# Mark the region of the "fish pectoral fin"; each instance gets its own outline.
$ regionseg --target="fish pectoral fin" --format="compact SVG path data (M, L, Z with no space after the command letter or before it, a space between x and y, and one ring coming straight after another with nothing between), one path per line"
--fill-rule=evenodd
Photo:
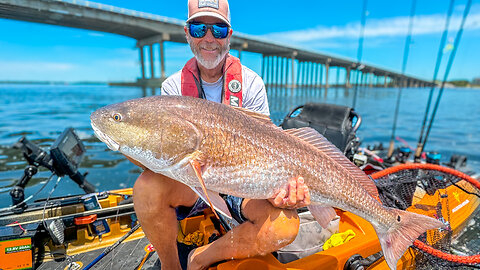
M315 219L324 229L328 227L328 225L332 219L336 217L336 213L334 209L333 208L329 206L317 205L309 205L308 208L311 213Z
M219 193L209 190L207 190L207 194L205 194L205 193L201 187L191 187L193 191L197 193L201 199L210 204L210 201L213 205L213 208L217 211L224 216L229 218L232 219L232 217L230 211L227 206L225 201L219 194ZM208 196L210 200L207 199Z
M228 217L231 219L232 217L224 200L220 196L217 192L210 191L206 189L205 183L202 176L202 166L198 160L192 159L190 163L200 183L201 188L197 188L193 189L197 194L213 208L219 212L223 215ZM213 211L216 217L220 220L220 218L215 211Z

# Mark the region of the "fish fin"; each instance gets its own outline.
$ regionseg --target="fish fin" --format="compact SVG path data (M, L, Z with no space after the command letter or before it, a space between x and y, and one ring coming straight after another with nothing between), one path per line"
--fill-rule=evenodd
M376 186L372 179L350 161L340 150L321 134L314 129L309 127L304 127L302 128L285 130L285 132L300 139L313 146L320 150L328 156L335 160L337 164L338 164L347 170L351 174L353 178L357 180L371 196L378 200L379 194Z
M253 111L252 110L241 107L233 107L234 109L239 111L249 116L258 120L263 123L274 126L276 128L281 129L281 128L277 126L272 122L271 118L267 115Z
M189 161L201 185L202 190L204 195L206 195L202 199L209 203L210 206L215 209L213 212L219 221L220 219L215 210L219 210L219 212L223 212L222 214L231 218L231 215L225 213L229 213L228 208L226 205L225 201L220 197L218 193L213 192L206 189L205 183L202 176L202 170L201 165L199 161L195 159ZM211 199L209 195L211 195L213 199L213 203ZM206 201L205 199L206 196ZM227 211L224 210L226 209Z
M214 209L224 216L229 218L232 219L232 217L230 211L227 206L225 200L223 200L219 194L219 193L209 190L207 190L207 194L205 194L205 193L201 187L191 187L193 191L197 193L201 199L208 203L209 203L208 197L213 204Z
M331 220L336 216L336 212L335 211L332 207L328 206L318 205L310 205L307 207L312 214L315 219L322 227L323 228L327 228Z
M430 229L438 228L445 226L442 222L430 217L397 209L389 208L395 214L396 224L386 230L382 230L378 225L374 227L381 244L385 259L390 269L396 269L398 261L403 255L408 248L421 234Z

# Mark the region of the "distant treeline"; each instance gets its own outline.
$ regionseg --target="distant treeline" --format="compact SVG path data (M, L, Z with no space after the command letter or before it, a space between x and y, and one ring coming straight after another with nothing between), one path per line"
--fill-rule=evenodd
M457 87L467 87L476 86L480 86L480 78L476 78L471 81L465 79L461 79L453 80L449 81L449 83Z
M106 82L84 81L72 82L52 81L0 81L0 84L26 84L55 85L105 85L108 83Z

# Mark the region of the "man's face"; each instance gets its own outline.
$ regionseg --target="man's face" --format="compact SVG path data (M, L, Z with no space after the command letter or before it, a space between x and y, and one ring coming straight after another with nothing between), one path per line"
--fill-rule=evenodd
M189 33L187 27L184 28L187 40L190 46L192 51L196 58L199 64L208 69L213 69L219 66L222 62L226 55L229 51L230 38L232 34L231 28L227 37L223 39L218 39L213 36L210 28L204 37L200 38L193 38ZM196 22L210 24L223 23L221 20L213 17L200 17L193 20Z

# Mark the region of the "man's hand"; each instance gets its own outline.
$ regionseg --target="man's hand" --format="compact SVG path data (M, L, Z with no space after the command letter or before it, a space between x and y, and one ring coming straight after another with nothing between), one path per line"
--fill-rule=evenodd
M289 182L287 187L278 191L273 198L269 199L269 202L274 206L279 208L294 209L299 208L310 205L310 196L308 187L304 184L304 180L302 176L295 178L290 178Z

